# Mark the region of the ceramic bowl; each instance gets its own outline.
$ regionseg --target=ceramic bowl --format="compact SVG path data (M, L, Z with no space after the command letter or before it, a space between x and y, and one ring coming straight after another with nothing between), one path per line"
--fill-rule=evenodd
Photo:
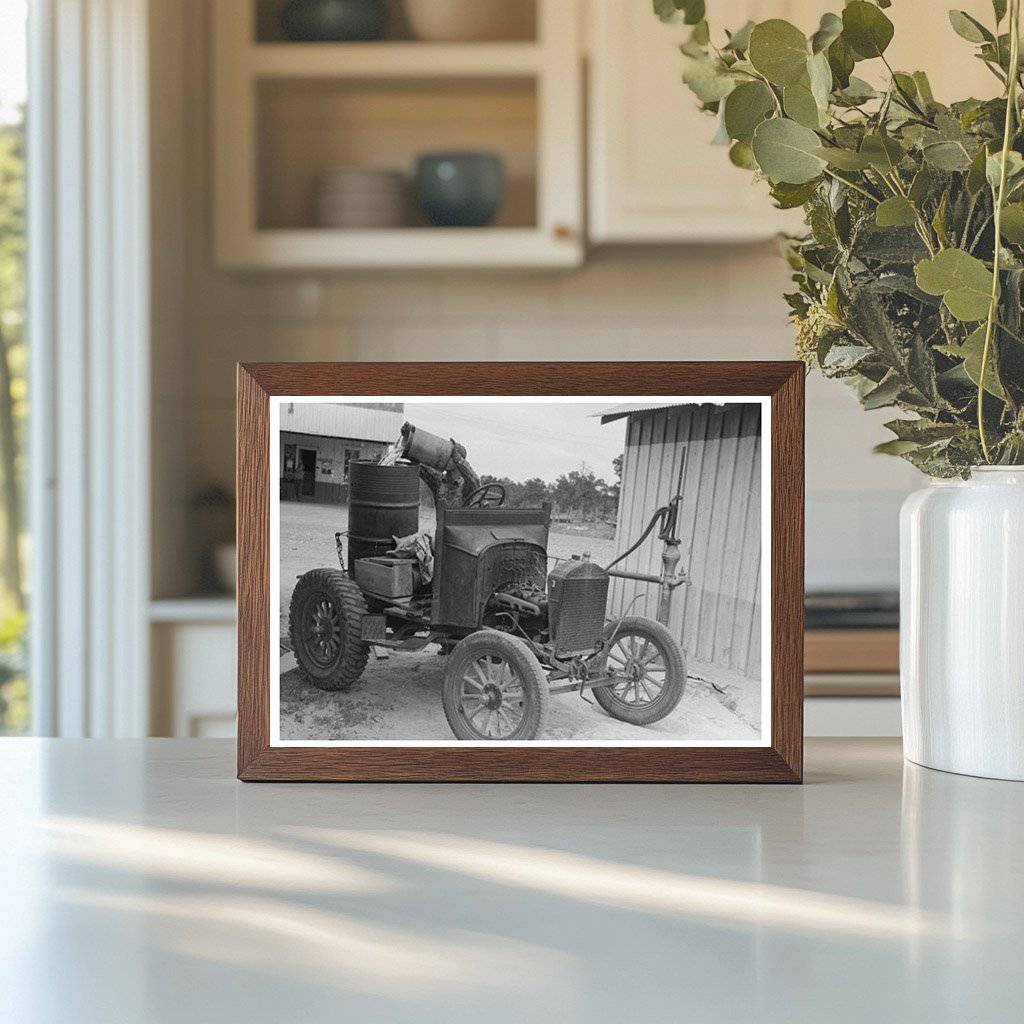
M427 41L487 41L531 39L535 37L535 5L533 0L404 0L404 9L409 26L416 38Z
M436 226L477 227L489 224L496 214L504 193L504 171L502 158L496 154L476 152L441 152L424 154L418 158L416 172L416 190L419 204L431 223Z
M315 222L320 228L395 228L405 226L409 219L409 183L405 176L397 172L357 167L353 168L338 168L324 175L319 184L315 198Z
M361 41L382 39L387 27L387 0L287 0L281 14L282 29L288 40L308 42Z

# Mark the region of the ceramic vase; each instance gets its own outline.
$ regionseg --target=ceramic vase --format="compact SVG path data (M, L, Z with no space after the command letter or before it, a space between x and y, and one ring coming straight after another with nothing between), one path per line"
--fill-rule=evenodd
M904 753L914 763L955 773L1024 781L1024 467L977 467L969 480L937 481L909 496L901 511L901 596L900 663Z

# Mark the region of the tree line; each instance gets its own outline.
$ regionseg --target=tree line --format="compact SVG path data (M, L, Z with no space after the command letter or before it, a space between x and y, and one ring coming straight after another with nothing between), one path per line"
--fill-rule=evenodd
M515 481L507 477L481 475L481 483L498 483L504 487L506 494L506 506L515 508L540 506L543 502L550 502L555 513L573 520L592 521L598 520L611 521L616 520L621 486L622 454L612 461L617 481L611 485L597 476L584 462L579 469L559 476L551 483L537 477L522 481Z

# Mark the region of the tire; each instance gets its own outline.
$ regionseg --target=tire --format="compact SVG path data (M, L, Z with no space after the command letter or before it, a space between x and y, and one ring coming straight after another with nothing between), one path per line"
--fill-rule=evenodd
M369 645L360 639L361 620L367 609L362 593L356 584L342 570L316 569L305 573L296 584L290 603L289 629L293 650L300 668L308 680L321 689L329 691L345 690L352 686L362 674L369 656Z
M550 699L548 680L536 656L522 639L499 631L486 629L469 635L457 644L447 661L442 692L442 701L447 721L457 739L486 741L531 740L541 734L546 726Z
M666 717L677 707L684 693L686 677L685 658L678 642L663 624L641 616L631 616L609 623L604 632L605 643L612 642L603 662L611 669L621 664L623 671L622 682L594 688L593 693L598 704L611 716L621 721L640 726L650 725ZM662 671L657 670L657 665L665 665Z

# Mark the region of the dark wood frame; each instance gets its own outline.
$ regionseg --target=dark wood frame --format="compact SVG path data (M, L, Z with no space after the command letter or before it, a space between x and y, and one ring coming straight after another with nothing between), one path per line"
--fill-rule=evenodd
M247 781L406 781L801 782L803 735L804 418L804 366L798 362L494 363L297 363L239 364L237 376L238 691L238 778ZM414 391L418 394L523 395L702 395L771 396L772 511L771 526L772 575L772 730L770 747L271 747L269 737L269 501L273 482L269 480L269 396L278 395L329 396L403 394Z

